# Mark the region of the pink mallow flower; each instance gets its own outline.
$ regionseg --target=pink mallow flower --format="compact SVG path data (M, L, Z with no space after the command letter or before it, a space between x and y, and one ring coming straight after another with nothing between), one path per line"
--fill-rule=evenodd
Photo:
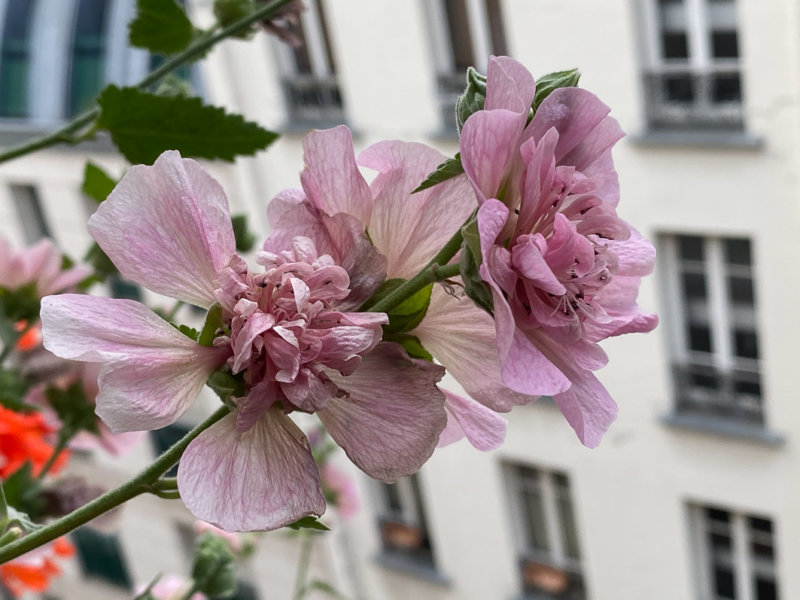
M293 235L309 236L346 267L352 280L367 280L372 261L384 260L387 278L410 278L423 269L475 210L475 195L465 177L458 177L416 194L411 193L445 158L441 153L423 144L394 141L381 142L371 146L355 157L350 131L344 125L328 130L310 132L304 140L305 168L301 177L303 190L286 190L269 204L268 215L274 230L263 245L266 251L285 246ZM448 424L441 438L441 446L466 436L477 449L487 450L499 447L505 436L505 421L496 412L508 412L513 406L527 403L536 398L510 390L502 381L493 319L459 291L460 278L454 278L454 286L435 285L427 314L418 327L411 332L460 384L471 399L446 391ZM380 256L361 259L364 249L355 252L338 241L342 236L336 232L346 226L368 234ZM369 184L359 171L359 166L376 171L377 175Z
M617 414L616 404L592 372L607 364L607 356L596 343L610 336L651 330L658 324L656 315L642 313L636 303L640 277L651 272L655 253L652 245L615 214L620 192L610 149L624 135L616 121L608 116L609 108L590 92L576 88L561 88L549 94L528 123L535 87L532 75L519 63L506 57L493 57L489 64L485 107L468 118L462 130L460 149L464 169L479 199L478 224L482 254L481 277L492 290L500 361L505 384L523 394L550 394L583 443L594 448Z
M91 268L84 266L77 266L62 270L62 255L49 239L43 239L35 244L20 250L14 251L6 239L0 238L0 287L13 291L33 283L37 297L60 293L72 288L92 273Z
M435 387L444 370L425 361L410 359L398 344L379 343L384 314L346 312L354 288L366 295L383 280L381 263L368 279L352 282L345 270L307 238L293 235L279 251L258 256L265 270L255 274L236 253L227 201L219 184L196 163L167 151L151 166L133 166L89 222L89 231L125 277L156 292L205 308L220 303L223 319L212 348L200 345L138 302L67 294L42 300L44 346L60 357L102 363L96 410L113 432L154 429L173 423L198 394L210 374L223 367L242 379L246 392L235 400L235 409L192 441L179 463L178 484L183 501L197 517L231 532L274 529L325 510L319 475L306 438L287 414L296 411L316 413L331 436L360 468L372 476L388 482L415 472L430 456L446 420L443 394ZM341 247L363 245L348 229L338 230Z

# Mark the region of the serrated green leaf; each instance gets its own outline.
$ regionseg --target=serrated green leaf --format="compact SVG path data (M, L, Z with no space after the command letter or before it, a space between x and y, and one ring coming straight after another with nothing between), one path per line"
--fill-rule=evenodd
M114 142L127 159L133 163L152 163L165 150L176 149L186 156L233 161L236 155L250 155L265 148L277 139L278 135L246 120L240 115L226 113L223 108L204 105L199 98L165 97L147 93L132 87L121 88L109 85L97 98L102 111L97 123L99 128L109 131Z
M482 75L472 67L467 68L467 85L465 90L459 97L456 103L456 116L457 128L460 133L464 124L469 117L476 112L484 108L486 93L486 76Z
M320 531L330 531L330 529L315 517L311 516L307 516L293 523L285 526L293 530L308 529Z
M454 158L449 158L445 161L436 167L434 171L430 173L420 185L412 191L412 194L419 192L432 187L447 180L458 176L464 173L463 166L461 160L460 153L457 153Z
M196 329L184 324L180 324L170 323L172 325L182 333L194 341L198 341L199 333Z
M94 200L99 204L105 200L114 188L117 182L112 178L100 167L88 160L85 166L82 186L82 190L85 195Z
M256 242L256 236L248 229L247 214L238 214L231 217L237 252L249 252L254 246Z
M577 87L581 75L577 68L568 70L555 72L544 75L536 80L536 89L532 107L535 112L544 99L557 89L565 87Z
M192 24L181 7L173 0L137 0L137 13L135 19L129 24L129 38L131 45L147 49L152 52L168 54L179 52L188 46L192 39L194 29Z

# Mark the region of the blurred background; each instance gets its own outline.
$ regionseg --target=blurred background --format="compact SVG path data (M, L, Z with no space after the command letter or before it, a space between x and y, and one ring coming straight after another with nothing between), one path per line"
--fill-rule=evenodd
M500 450L481 454L464 441L437 451L418 475L391 486L371 481L337 455L332 458L357 481L360 510L317 539L311 555L310 572L349 598L363 600L791 600L800 598L800 429L800 373L792 349L800 337L796 298L800 298L800 242L800 3L784 0L305 0L297 49L261 32L251 41L227 41L180 75L198 96L283 133L279 141L255 157L207 165L223 184L234 213L246 213L258 238L268 233L265 205L281 189L299 186L304 132L345 122L353 131L357 150L383 138L425 142L452 156L458 149L453 109L468 65L484 72L490 54L508 54L524 63L536 75L578 66L583 86L599 95L628 134L614 150L623 195L618 211L658 248L657 273L642 284L639 304L662 318L655 333L607 341L611 364L598 374L620 406L620 417L597 450L583 448L552 402L545 399L510 413L507 440ZM134 13L134 0L0 0L0 145L9 146L62 125L108 83L133 84L164 59L127 45L127 25ZM107 520L72 534L77 554L43 599L129 599L158 573L188 574L194 521L179 502L141 496ZM97 205L80 193L87 158L119 178L127 164L101 139L80 146L55 148L0 165L0 232L18 248L48 236L67 254L80 258L90 243L85 221ZM277 531L255 539L256 550L239 573L238 600L290 598L301 545L298 538ZM70 469L109 488L129 478L198 421L215 399L206 397L176 425L154 432L123 460L95 454L74 457ZM161 298L115 278L106 293L161 303ZM197 25L211 22L211 0L187 0L184 7ZM308 598L332 597L322 588Z

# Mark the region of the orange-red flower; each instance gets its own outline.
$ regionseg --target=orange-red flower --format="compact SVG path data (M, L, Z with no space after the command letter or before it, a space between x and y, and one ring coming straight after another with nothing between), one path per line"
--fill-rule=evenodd
M15 330L21 334L15 345L16 349L22 352L26 352L32 350L41 346L42 337L41 332L41 326L37 324L37 325L30 326L26 321L22 320L15 323Z
M30 552L14 560L0 566L0 580L7 589L15 596L19 596L28 591L39 592L46 590L52 578L60 575L61 569L57 563L57 559L65 559L75 555L75 548L66 538L62 537L51 543Z
M0 407L0 479L4 479L16 471L28 460L32 463L34 476L38 474L54 452L54 448L48 441L48 437L52 435L55 430L45 422L44 417L39 413L22 414ZM63 466L67 459L69 454L63 450L49 471L55 473Z

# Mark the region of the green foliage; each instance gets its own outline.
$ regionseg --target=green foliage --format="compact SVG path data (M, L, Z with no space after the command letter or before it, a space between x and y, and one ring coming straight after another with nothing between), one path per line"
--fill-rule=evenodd
M97 99L102 111L97 123L99 128L107 130L123 155L132 163L151 163L166 149L177 149L185 156L232 161L236 155L251 155L271 144L279 136L255 123L246 121L240 115L228 114L222 108L204 105L199 98L166 97L148 93L132 87L120 88L112 85L107 87Z
M493 298L490 290L479 274L479 267L482 262L479 234L476 219L472 219L467 225L462 228L462 234L464 241L462 245L460 261L460 271L466 295L489 314L493 316Z
M243 397L245 394L246 386L244 381L240 375L233 375L227 370L221 369L211 374L206 383L218 396L223 403L227 403L231 397Z
M229 26L253 12L255 8L255 0L215 0L213 10L218 23L223 28ZM244 39L250 37L256 30L252 27L237 34L235 37Z
M436 169L428 175L424 181L416 188L411 193L416 193L434 186L447 180L458 176L464 173L463 166L461 160L460 153L456 153L455 158L449 158L445 161L436 167Z
M433 356L422 345L418 337L405 333L402 333L383 336L385 341L392 341L401 344L411 358L424 359L422 360L433 361Z
M68 439L81 431L87 431L98 434L97 419L94 412L94 406L86 397L82 382L78 379L65 389L53 386L48 387L44 393L49 405L53 408L62 424L58 435Z
M9 505L6 509L7 515L4 523L0 523L0 525L4 525L5 527L16 526L20 527L24 532L29 533L42 528L43 526L36 523L25 513L17 510Z
M27 515L34 520L42 515L46 507L46 501L41 494L42 488L40 483L33 475L31 462L26 462L2 482L3 494L9 508L13 506Z
M417 327L424 317L428 310L433 284L429 284L388 312L389 324L383 326L384 334L396 334L410 331ZM406 281L397 277L385 281L364 306L369 307L374 305L387 297Z
M467 86L465 90L459 97L456 103L456 120L459 133L467 119L476 112L484 108L486 93L486 76L482 75L472 67L467 68Z
M129 37L131 45L147 49L156 53L170 54L178 52L187 47L192 40L194 29L192 24L181 7L173 0L137 0L137 13L135 18L129 25Z
M182 333L194 341L198 341L199 333L196 329L184 324L180 324L170 323Z
M0 313L12 322L23 321L29 322L38 319L40 304L35 281L13 290L0 287Z
M82 191L85 195L94 200L99 204L105 200L114 188L117 182L106 173L102 168L90 161L88 161L85 166L82 187Z
M239 214L231 217L232 224L235 238L237 251L242 252L249 252L254 246L256 242L256 236L248 229L247 214Z
M85 263L91 266L94 271L94 276L97 280L102 281L109 277L118 273L118 270L111 260L95 241L90 247L84 258Z
M319 531L331 531L328 527L321 522L314 516L308 516L286 526L289 528L298 531L302 529L307 529Z
M538 78L536 82L536 89L532 107L535 112L544 99L557 89L565 87L577 87L581 75L577 68L568 70L550 73Z
M211 347L217 331L222 325L222 307L218 304L214 304L210 309L207 314L203 328L198 338L199 345Z
M209 533L205 533L199 537L195 548L191 575L194 581L197 590L209 596L223 598L231 597L235 592L237 588L234 557L226 542L218 536Z
M18 370L12 369L0 369L0 405L8 409L18 412L23 412L36 410L36 407L29 405L24 402L24 398L30 386L30 384L21 374Z

